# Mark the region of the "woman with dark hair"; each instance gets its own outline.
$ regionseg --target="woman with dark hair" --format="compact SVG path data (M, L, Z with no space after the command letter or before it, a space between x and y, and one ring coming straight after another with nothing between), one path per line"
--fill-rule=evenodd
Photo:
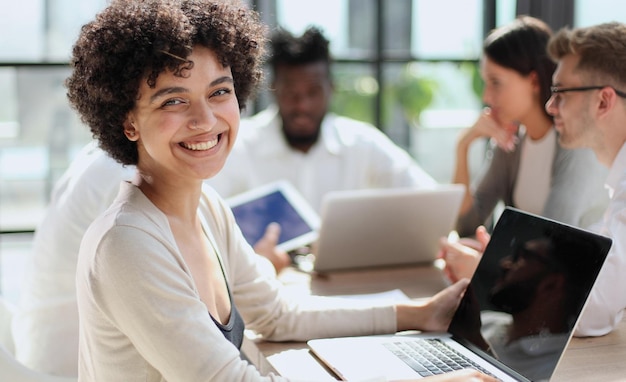
M263 376L239 355L245 325L269 340L304 340L316 337L382 333L409 329L445 330L467 284L467 280L453 285L424 302L391 303L374 307L338 299L317 297L289 299L281 292L282 283L268 273L243 237L226 202L209 187L203 187L203 181L221 170L238 133L240 112L261 78L265 30L257 15L235 0L113 0L93 21L85 25L73 50L72 73L67 81L68 97L103 149L118 162L138 168L134 181L121 182L119 194L109 209L89 226L81 244L76 277L79 318L79 381L277 381L286 379L275 375ZM474 370L465 370L434 378L439 381L494 380Z
M552 33L549 27L541 20L527 16L521 16L509 24L492 31L484 41L481 74L485 84L483 100L487 107L472 126L462 132L456 146L456 165L453 182L466 185L467 190L458 219L457 230L461 236L471 235L492 216L497 202L577 226L586 226L601 214L607 201L605 193L600 186L606 172L597 162L590 150L567 150L560 147L552 119L545 110L544 106L551 94L551 80L555 65L546 52L547 43ZM491 138L487 162L477 182L471 184L468 163L468 155L471 143L481 138Z

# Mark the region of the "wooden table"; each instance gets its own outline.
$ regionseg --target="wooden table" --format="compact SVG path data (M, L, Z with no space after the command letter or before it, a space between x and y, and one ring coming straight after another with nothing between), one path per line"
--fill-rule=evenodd
M280 276L288 292L296 294L334 295L367 294L399 289L412 298L429 297L447 285L439 269L432 267L407 267L333 273L325 277L313 276L290 269L284 270ZM606 336L591 338L573 338L551 380L557 382L566 382L601 380L605 382L614 381L626 381L626 319L618 329ZM306 344L298 342L284 343L271 343L256 339L252 333L248 333L243 349L247 356L263 373L274 372L288 377L311 380L333 380L332 376L308 350Z

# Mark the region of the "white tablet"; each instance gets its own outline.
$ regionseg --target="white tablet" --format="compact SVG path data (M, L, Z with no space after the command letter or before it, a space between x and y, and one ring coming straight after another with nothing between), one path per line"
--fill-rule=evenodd
M246 240L253 246L262 237L268 224L275 222L280 224L281 230L278 247L288 252L311 244L317 237L317 232L319 225L319 218L317 214L300 193L288 181L279 181L262 186L227 199L237 222Z

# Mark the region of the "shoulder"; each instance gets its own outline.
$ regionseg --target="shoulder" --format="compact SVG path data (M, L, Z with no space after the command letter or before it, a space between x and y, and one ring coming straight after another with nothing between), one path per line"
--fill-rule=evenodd
M73 160L68 172L73 178L80 179L90 179L97 181L104 182L112 178L116 178L118 180L122 180L130 174L134 174L135 170L135 166L127 166L123 165L112 158L108 154L93 143L90 143L81 150Z
M347 117L329 113L325 118L322 125L322 134L327 141L335 139L342 144L347 146L356 145L369 145L374 144L383 146L394 145L390 138L383 132L372 124Z
M144 195L138 187L128 182L122 182L120 186L120 191L108 210L97 218L92 225L98 228L101 233L115 232L116 237L122 237L127 234L124 229L135 233L139 231L155 236L166 237L170 235L169 224L167 217ZM130 233L130 238L134 235Z
M354 119L349 117L337 115L333 113L328 113L323 122L323 123L344 134L350 133L359 136L368 136L384 134L383 132L370 123Z
M76 201L82 203L90 200L95 204L100 204L107 206L115 196L118 190L120 182L124 180L131 180L136 170L134 166L125 166L113 159L102 150L90 144L84 147L74 159L69 167L55 186L51 202L71 202Z
M240 159L240 157L246 157L249 155L255 156L260 154L284 149L286 146L282 133L280 119L278 113L270 108L248 118L241 119L237 138L227 162ZM258 142L263 142L262 146Z
M600 164L592 150L587 148L568 149L564 148L557 144L554 166L558 169L561 168L575 168L578 170L588 170L597 171L601 173L605 173L605 167Z
M268 131L269 130L274 130L278 126L277 122L279 119L279 115L277 109L271 106L266 109L261 111L255 115L243 118L240 120L239 131L239 138L248 139Z
M145 267L148 258L152 261L160 255L175 252L176 246L166 216L143 195L135 186L128 184L123 184L120 194L109 209L93 221L87 230L81 243L80 258L89 263L98 264L99 272L115 272L122 268Z
M592 150L584 148L569 149L562 147L557 141L556 148L557 157L569 158L587 161L596 160Z

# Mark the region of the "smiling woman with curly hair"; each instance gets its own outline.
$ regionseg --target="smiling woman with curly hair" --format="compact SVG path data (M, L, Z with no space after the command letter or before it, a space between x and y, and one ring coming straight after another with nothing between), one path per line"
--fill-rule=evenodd
M120 128L126 115L133 107L137 99L140 82L145 80L152 88L162 70L168 70L182 77L188 76L193 64L188 59L194 45L201 45L213 49L222 64L230 67L232 74L240 109L244 109L246 101L262 76L261 57L264 52L265 29L254 14L243 9L234 9L216 4L207 5L203 2L185 2L179 7L173 7L178 2L158 1L116 1L93 21L83 27L79 38L74 47L72 63L74 70L67 82L69 99L105 150L114 158L124 164L137 164L136 144L126 139Z
M237 136L241 109L260 81L265 31L256 13L235 1L187 0L115 0L83 28L73 51L73 72L67 81L68 97L103 149L121 163L137 165L137 173L133 182L121 182L118 195L109 209L92 223L82 239L76 277L79 318L79 381L240 381L285 380L275 375L264 377L239 355L245 324L269 340L305 340L317 337L382 333L409 329L444 330L468 281L459 282L425 302L368 307L330 298L302 298L295 302L283 296L280 283L244 239L227 204L210 187L203 187L203 181L220 172ZM449 375L450 380L466 380L479 372L468 370Z

